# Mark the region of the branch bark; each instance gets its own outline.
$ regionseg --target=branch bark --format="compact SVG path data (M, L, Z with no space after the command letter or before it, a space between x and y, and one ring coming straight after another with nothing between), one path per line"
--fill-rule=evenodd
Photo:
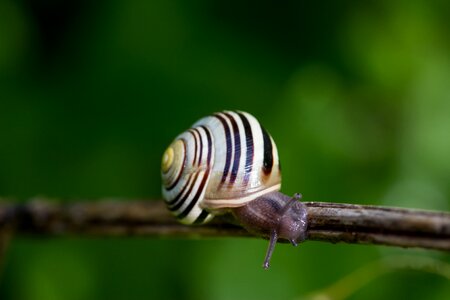
M35 236L65 236L70 235L93 236L134 236L171 237L250 237L251 235L241 227L230 224L218 217L212 222L202 226L187 226L178 223L165 207L163 201L153 201L107 200L91 202L60 203L46 199L35 199L24 203L16 203L0 201L0 232L11 232ZM450 251L450 213L374 206L317 202L304 202L308 210L308 239L335 243L339 242L369 244L379 244L404 247L417 247Z

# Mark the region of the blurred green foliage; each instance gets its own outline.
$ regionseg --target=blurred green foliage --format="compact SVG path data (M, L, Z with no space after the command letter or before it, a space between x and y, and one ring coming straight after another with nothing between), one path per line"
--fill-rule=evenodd
M174 137L202 116L223 109L247 110L258 117L277 142L283 166L283 192L302 192L305 200L362 203L445 210L450 209L450 1L324 1L315 3L295 1L138 1L0 0L0 195L24 199L38 195L67 199L96 199L102 197L135 198L160 198L159 166L161 153ZM438 259L444 268L449 256L439 252L308 242L296 248L281 244L276 249L270 271L264 271L261 266L267 242L255 239L165 240L139 238L115 239L43 239L17 238L11 243L0 279L0 299L48 300L63 299L292 299L320 291L357 269L381 258L396 254ZM356 283L348 282L352 299L442 299L450 297L449 280L437 273L398 269L375 278L359 288Z

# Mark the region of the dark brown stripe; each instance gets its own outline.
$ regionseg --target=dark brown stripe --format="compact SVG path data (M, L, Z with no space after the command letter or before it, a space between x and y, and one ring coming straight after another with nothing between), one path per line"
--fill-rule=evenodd
M173 189L178 183L181 177L185 167L187 154L186 149L186 141L183 139L181 139L182 143L183 141L184 151L183 163L181 168L178 174L176 179L173 184L166 188L167 191L169 191Z
M187 216L195 205L196 205L206 185L206 183L209 177L210 169L211 171L210 165L212 153L212 139L209 130L204 126L201 127L205 130L207 137L208 145L207 150L208 148L207 161L207 168L201 183L194 197L190 202L183 212L181 212L178 216L177 214L177 218L181 219Z
M197 146L198 148L197 144L198 143L197 141L197 137L194 131L195 130L190 129L189 132L194 138L194 156L192 165L195 165L196 164L197 156Z
M228 174L231 162L232 148L231 136L230 129L227 122L226 121L221 115L217 114L213 115L220 120L224 129L225 134L226 146L226 157L224 169L222 173L221 184L222 185L225 181Z
M207 136L208 148L207 160L207 164L208 168L209 168L211 164L212 150L212 138L211 134L209 130L206 126L202 125L199 127L202 127L204 129Z
M197 203L200 196L205 186L207 179L209 176L209 170L207 170L204 175L195 195L190 201L188 205L181 213L176 216L179 220L187 216L192 209ZM197 172L194 184L191 185L194 186L198 176L201 172ZM182 203L180 205L173 209L168 208L173 211L178 209L181 207ZM192 192L192 188L191 188L186 195L188 195ZM187 199L185 199L181 202L183 202Z
M269 175L271 173L273 166L273 151L272 142L269 135L264 128L263 128L260 124L263 137L264 147L264 151L263 166L262 168L265 175Z
M198 176L200 172L197 172L193 178L194 178L192 182L189 183L189 188L188 190L182 198L176 203L172 206L169 206L169 210L171 211L175 211L179 209L184 203L191 193L193 188L194 187L197 180Z
M252 131L251 126L248 120L245 116L245 115L239 112L237 113L240 117L244 126L245 131L246 149L246 163L245 167L244 184L245 185L248 183L252 169L253 162L254 158L254 145Z
M175 205L180 198L184 193L184 192L188 186L189 187L193 177L192 175L194 174L190 174L188 179L185 184L181 190L172 200L168 201L167 202L168 205L171 206Z
M234 184L235 180L236 180L239 169L241 150L240 135L239 128L236 121L233 116L227 113L223 113L230 119L233 130L234 140L234 159L231 173L230 178L230 187Z
M199 167L202 161L203 145L203 140L201 135L198 129L197 128L193 128L194 131L198 134L199 138L200 145L199 148L200 152L199 150L199 159L197 163L197 164Z
M210 215L208 211L204 210L203 209L200 215L199 215L193 223L194 224L202 224L206 218Z

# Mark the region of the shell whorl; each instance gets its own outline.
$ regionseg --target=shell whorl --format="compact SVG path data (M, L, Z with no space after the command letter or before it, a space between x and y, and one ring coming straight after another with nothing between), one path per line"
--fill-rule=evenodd
M276 145L270 136L253 116L244 112L223 111L204 118L195 123L191 128L178 136L167 149L163 156L162 163L163 195L169 208L181 222L188 224L199 224L207 222L216 214L222 212L228 208L243 206L250 201L264 194L279 190L281 185L281 177Z

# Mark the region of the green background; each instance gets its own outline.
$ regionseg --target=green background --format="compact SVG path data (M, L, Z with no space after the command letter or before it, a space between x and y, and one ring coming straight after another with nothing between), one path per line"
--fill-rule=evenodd
M306 201L327 201L410 207L450 211L450 1L321 1L316 3L300 1L180 1L0 0L0 195L22 200L41 195L60 199L139 198L160 199L160 157L166 147L176 135L207 114L225 109L248 111L256 116L276 140L283 167L283 191L288 194L301 191ZM12 241L0 277L0 299L163 299L301 299L312 293L326 293L325 288L361 268L331 295L335 296L347 289L353 292L350 299L442 299L450 297L448 255L440 252L313 242L307 242L296 248L286 245L277 245L269 272L260 268L268 242L257 239L210 239L200 240L133 238L72 238L51 239L19 237ZM387 273L380 273L376 260L404 258L412 268L393 269L395 264L388 263ZM447 269L447 279L437 273Z

